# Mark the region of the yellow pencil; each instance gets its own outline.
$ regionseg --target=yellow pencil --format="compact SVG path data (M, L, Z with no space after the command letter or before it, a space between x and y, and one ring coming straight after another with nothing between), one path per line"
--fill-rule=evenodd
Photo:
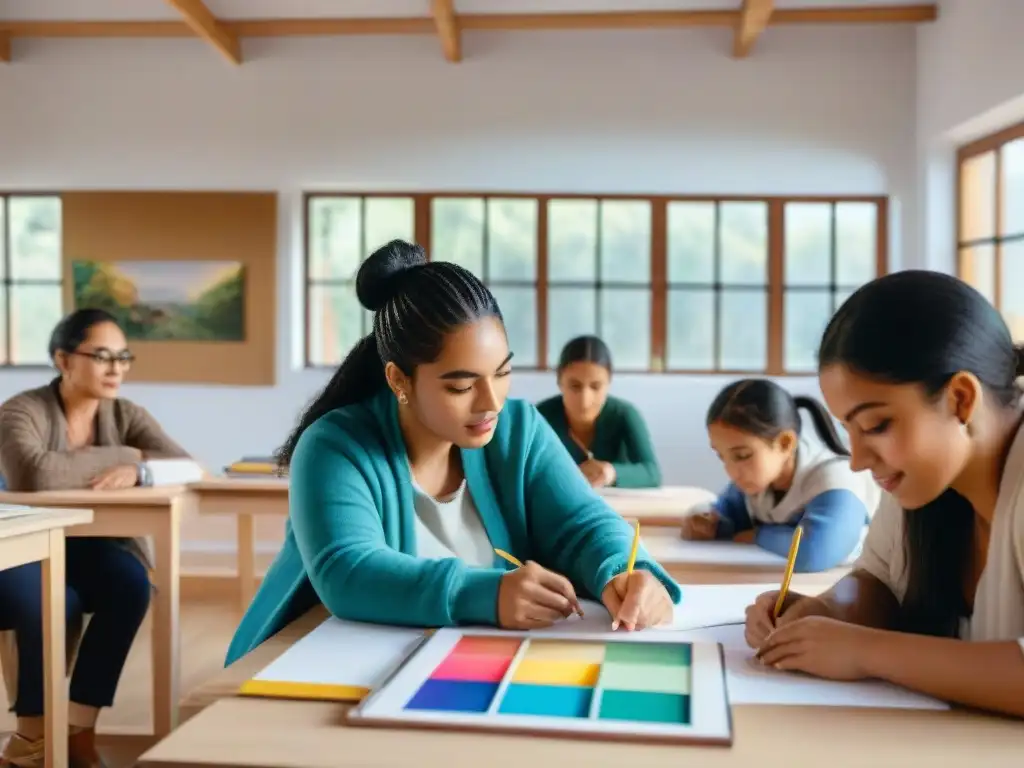
M798 525L795 529L791 542L787 563L779 595L774 608L773 617L776 621L780 614L789 589L802 536L802 527Z
M630 574L633 572L638 551L640 539L640 523L638 519L636 526L630 555L627 567L627 573Z
M522 567L522 563L516 558L510 554L500 549L495 548L495 553L499 556L507 561L513 565L517 567Z

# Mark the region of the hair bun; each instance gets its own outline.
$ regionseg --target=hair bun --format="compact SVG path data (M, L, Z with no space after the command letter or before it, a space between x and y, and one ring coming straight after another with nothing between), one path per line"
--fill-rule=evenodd
M371 311L379 311L396 293L400 287L401 278L412 270L425 265L427 261L425 252L422 246L395 239L373 252L359 268L356 278L356 294L361 305Z

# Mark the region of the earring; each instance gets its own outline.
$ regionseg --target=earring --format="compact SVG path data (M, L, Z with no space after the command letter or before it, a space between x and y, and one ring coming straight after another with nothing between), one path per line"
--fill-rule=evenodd
M398 391L397 398L400 404L404 405L408 403L408 399L406 395L403 391Z

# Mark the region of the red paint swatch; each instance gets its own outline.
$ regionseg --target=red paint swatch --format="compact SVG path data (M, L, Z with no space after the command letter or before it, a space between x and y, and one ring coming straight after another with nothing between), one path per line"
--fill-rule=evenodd
M496 683L500 682L511 664L512 658L503 656L492 656L481 654L463 654L453 653L448 656L435 670L430 679L439 680L489 682Z
M510 660L514 657L522 642L521 638L510 638L490 636L475 636L469 635L460 639L450 654L455 655L464 655L468 654L504 657Z

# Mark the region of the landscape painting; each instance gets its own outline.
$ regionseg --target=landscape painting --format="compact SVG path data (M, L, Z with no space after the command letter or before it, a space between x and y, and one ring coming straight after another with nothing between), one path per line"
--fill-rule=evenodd
M74 261L72 265L75 306L101 308L115 316L129 339L169 341L244 341L244 267L240 262L198 261L132 261L116 262Z

